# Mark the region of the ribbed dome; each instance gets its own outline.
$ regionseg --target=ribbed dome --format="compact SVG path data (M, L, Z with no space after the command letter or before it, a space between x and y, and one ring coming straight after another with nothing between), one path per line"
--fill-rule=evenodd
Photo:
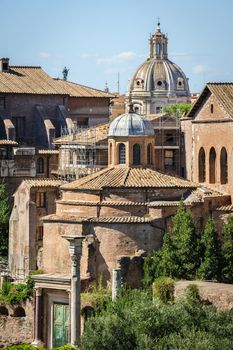
M152 136L154 135L154 131L153 126L146 118L138 114L129 112L125 114L121 115L114 119L112 123L110 124L108 136Z
M151 58L144 62L136 71L130 82L130 91L144 91L157 93L165 91L177 94L180 96L189 96L189 88L187 79L181 68L174 63L167 59L163 59Z

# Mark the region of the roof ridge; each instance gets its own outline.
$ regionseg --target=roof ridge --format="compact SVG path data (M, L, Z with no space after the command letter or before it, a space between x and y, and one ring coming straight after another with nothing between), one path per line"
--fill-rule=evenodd
M122 184L125 185L131 169L129 166L125 173L125 175L122 180Z

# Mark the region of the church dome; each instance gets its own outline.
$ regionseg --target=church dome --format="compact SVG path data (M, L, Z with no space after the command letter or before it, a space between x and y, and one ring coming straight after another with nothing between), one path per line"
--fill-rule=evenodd
M188 81L186 77L181 68L171 61L167 59L148 58L136 71L131 80L130 85L130 91L133 92L141 91L145 91L153 93L159 93L170 92L171 94L175 93L180 96L189 96L189 90Z
M133 111L129 111L128 113L124 114L121 115L114 119L110 125L109 130L108 136L152 136L154 135L154 131L153 126L149 120Z
M160 27L160 23L158 23L157 30L149 39L150 47L149 57L136 70L129 83L128 92L128 96L130 95L135 106L141 114L147 115L161 112L163 107L175 103L190 103L190 94L188 80L180 67L168 59L168 36L161 32Z

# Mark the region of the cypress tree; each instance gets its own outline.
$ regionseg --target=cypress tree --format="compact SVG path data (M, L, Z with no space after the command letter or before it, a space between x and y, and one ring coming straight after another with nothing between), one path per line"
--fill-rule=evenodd
M200 267L199 267L197 276L202 279L213 280L220 280L221 276L221 255L220 244L217 233L215 229L213 219L209 218L205 227L202 237L201 242L203 247L204 255Z

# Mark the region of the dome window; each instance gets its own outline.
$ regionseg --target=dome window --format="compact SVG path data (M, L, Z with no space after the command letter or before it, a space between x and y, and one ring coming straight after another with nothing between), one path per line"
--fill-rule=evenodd
M120 142L119 149L119 164L125 164L126 156L125 144L121 143Z
M137 81L137 86L140 86L141 82L139 81Z
M133 164L136 165L140 165L141 161L141 148L139 144L134 144L133 147Z
M157 84L158 86L162 86L162 81L158 81Z
M178 78L177 83L177 88L179 89L183 89L184 85L184 82L182 78Z

